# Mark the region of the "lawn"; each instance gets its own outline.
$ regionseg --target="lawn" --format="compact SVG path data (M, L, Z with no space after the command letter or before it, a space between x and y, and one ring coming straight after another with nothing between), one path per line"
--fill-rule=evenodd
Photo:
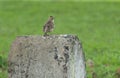
M115 74L117 69L120 68L120 3L114 2L59 2L55 1L53 2L49 2L29 1L31 2L25 1L0 1L0 78L7 78L7 59L10 48L11 43L15 40L16 36L25 35L43 35L42 28L42 27L50 15L53 15L55 18L55 30L51 33L54 34L76 34L79 38L82 43L83 49L85 53L86 61L91 60L94 64L93 68L92 66L91 68L88 64L86 69L88 78L92 78L92 72L94 72L97 74L97 78L116 78Z

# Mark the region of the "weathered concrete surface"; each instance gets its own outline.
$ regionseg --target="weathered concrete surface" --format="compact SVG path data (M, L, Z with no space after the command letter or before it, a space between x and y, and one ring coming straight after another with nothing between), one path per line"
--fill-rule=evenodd
M84 59L84 55L82 51L82 46L77 37L73 35L53 35L51 36L45 36L47 37L39 36L23 36L17 37L15 41L13 42L10 53L9 54L8 64L9 70L8 68L9 77L7 78L86 78L85 65Z

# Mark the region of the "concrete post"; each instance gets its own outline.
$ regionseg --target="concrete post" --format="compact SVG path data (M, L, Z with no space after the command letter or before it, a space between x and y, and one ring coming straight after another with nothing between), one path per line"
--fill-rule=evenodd
M9 54L8 65L8 71L9 77L7 78L86 78L85 63L84 58L84 54L82 50L82 46L77 36L71 35L52 35L50 36L45 36L47 37L39 36L23 36L17 37L15 41L13 43Z

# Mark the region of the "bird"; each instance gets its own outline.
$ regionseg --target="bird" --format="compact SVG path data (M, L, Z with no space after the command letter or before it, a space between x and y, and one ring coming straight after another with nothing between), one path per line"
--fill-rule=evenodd
M44 36L48 36L48 33L53 31L54 27L54 17L53 16L49 16L48 20L43 27Z

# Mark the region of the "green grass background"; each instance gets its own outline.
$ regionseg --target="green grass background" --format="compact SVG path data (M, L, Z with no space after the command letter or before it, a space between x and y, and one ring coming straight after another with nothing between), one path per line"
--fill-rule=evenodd
M98 78L116 78L115 75L116 70L120 67L120 3L118 2L67 2L62 2L56 1L50 2L30 1L0 1L0 78L7 78L7 59L10 48L11 43L15 40L16 36L29 35L43 35L42 28L42 27L50 15L53 15L55 18L55 28L54 32L51 33L54 34L76 34L82 42L83 48L83 49L85 53L86 60L90 59L94 62L94 66L91 70L91 68L87 66L87 74L88 78L93 78L91 77L91 73L90 71L92 70L97 73Z

